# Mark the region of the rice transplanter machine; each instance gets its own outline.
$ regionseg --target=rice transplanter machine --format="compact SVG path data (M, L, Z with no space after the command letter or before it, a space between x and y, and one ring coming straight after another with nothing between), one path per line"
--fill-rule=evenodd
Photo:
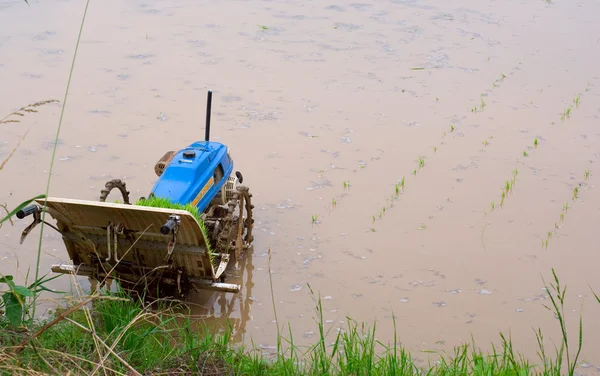
M126 289L154 296L183 298L191 288L238 293L240 285L225 282L226 270L232 260L236 265L253 241L252 193L242 184L243 178L239 171L234 172L234 163L227 146L221 143L209 140L212 92L208 91L206 117L205 140L195 142L178 151L169 151L160 158L154 168L158 178L148 197L131 204L125 182L119 179L109 180L101 192L99 201L47 197L36 201L16 214L19 219L33 215L33 222L22 232L21 243L33 228L42 221L42 210L46 211L56 222L56 226L44 221L44 223L59 232L66 247L71 263L52 265L53 272L86 276L95 284L115 278ZM105 202L109 194L116 187L123 196L123 203Z

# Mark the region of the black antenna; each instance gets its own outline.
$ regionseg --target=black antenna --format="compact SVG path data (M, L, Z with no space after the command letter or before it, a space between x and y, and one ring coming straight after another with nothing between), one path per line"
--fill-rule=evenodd
M210 89L208 92L207 103L206 118L205 137L205 141L209 141L210 131L210 126L211 110L212 96L212 92Z

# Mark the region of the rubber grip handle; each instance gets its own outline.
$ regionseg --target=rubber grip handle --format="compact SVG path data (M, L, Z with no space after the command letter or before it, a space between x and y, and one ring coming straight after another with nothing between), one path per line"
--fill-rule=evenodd
M160 230L163 235L167 235L174 229L177 224L177 223L174 219L170 218L161 228Z
M40 209L40 207L36 205L31 205L27 207L26 207L23 209L19 210L16 214L17 218L22 219L32 214L37 213Z

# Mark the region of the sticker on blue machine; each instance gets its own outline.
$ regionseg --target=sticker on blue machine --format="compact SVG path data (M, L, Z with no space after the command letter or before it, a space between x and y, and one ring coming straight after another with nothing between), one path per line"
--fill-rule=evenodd
M210 177L210 178L203 188L201 190L192 203L195 207L201 199L214 184L214 180L213 177Z

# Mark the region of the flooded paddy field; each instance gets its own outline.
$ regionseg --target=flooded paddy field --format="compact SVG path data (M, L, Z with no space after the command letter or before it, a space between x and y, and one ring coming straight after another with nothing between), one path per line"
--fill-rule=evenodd
M280 323L290 323L296 344L312 344L316 336L314 303L307 284L323 298L324 319L333 332L351 319L377 323L379 341L391 341L395 314L399 341L410 350L448 350L473 336L482 348L509 331L516 347L530 358L537 356L534 329L541 328L548 338L559 341L559 325L544 305L550 304L542 280L552 281L552 267L568 287L566 316L574 341L580 313L585 327L582 357L591 372L600 365L600 308L590 288L600 293L598 230L600 219L600 197L595 188L600 171L600 84L597 67L600 60L600 4L596 1L437 1L433 0L353 1L133 1L90 2L53 166L50 196L97 200L106 180L124 178L134 199L147 195L156 180L153 165L167 150L176 150L203 138L206 90L213 90L212 138L229 146L236 166L253 194L256 221L254 249L233 281L242 282L241 294L198 293L190 297L195 315L209 315L219 324L230 318L237 327L238 340L272 349L276 336L268 268L268 248L275 304ZM71 0L48 2L0 1L0 91L3 116L30 103L50 99L62 100L85 3ZM0 172L0 203L10 207L45 191L61 105L54 102L12 123L0 125L0 163L16 150ZM15 221L0 228L0 274L14 274L15 266L23 273L35 267L38 227L21 246L19 236L30 221ZM40 273L49 272L50 264L69 261L61 238L47 227L44 232ZM68 277L54 281L53 288L69 289Z

